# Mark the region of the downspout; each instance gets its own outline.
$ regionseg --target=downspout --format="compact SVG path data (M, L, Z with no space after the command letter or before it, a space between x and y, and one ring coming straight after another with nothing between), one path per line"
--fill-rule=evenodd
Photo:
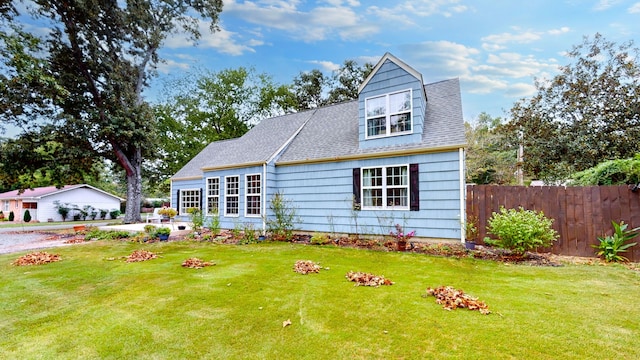
M465 159L464 148L459 148L459 175L460 173L459 182L459 187L460 195L459 193L460 201L460 212L461 210L460 218L460 222L461 230L460 237L461 243L465 243L466 212L466 206L465 175Z
M267 197L267 162L263 163L263 189L262 204L263 208L262 213L262 235L266 235L266 225L267 213L266 211L267 207L266 203Z

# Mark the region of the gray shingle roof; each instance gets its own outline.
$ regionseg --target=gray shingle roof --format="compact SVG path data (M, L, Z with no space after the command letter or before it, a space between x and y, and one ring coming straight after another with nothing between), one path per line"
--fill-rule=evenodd
M279 159L278 162L286 162L325 159L348 156L371 154L400 150L425 149L466 144L459 83L458 79L453 79L425 85L425 90L428 98L422 143L360 149L358 145L358 100L317 109L308 122Z
M202 169L208 167L222 167L266 162L294 135L313 113L313 111L306 111L267 119L263 120L240 138L214 142L210 144L175 174L172 178L182 178L202 176Z
M239 166L268 161L293 136L300 131L276 162L289 162L324 159L371 154L402 150L426 149L450 146L458 146L466 144L462 110L459 80L453 79L424 85L428 100L423 134L421 143L373 148L360 149L358 145L358 101L356 100L307 111L263 120L243 136L239 138L211 143L178 172L172 178L202 177L202 169L209 167L221 168L229 166Z

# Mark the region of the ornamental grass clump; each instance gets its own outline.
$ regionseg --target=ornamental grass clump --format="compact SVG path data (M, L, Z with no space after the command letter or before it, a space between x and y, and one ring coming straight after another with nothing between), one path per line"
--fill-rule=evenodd
M549 247L558 239L559 235L552 227L553 219L549 219L545 217L543 212L537 212L530 210L526 210L521 207L518 210L514 209L505 209L503 206L498 214L494 212L488 222L487 230L489 234L493 235L498 239L485 238L484 242L489 245L513 251L515 253L521 255L528 251L543 247Z

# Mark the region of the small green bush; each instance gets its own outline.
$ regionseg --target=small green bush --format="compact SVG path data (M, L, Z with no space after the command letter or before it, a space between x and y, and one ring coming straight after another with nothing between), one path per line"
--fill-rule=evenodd
M112 240L119 239L128 238L133 235L127 231L121 230L114 231L108 230L100 230L96 227L90 227L85 235L85 241L94 240Z
M10 211L8 218L9 221L14 221L15 217L15 215L13 211Z
M496 239L485 238L484 240L487 244L501 248L510 250L517 254L523 254L528 251L541 247L549 247L559 236L557 232L552 228L553 219L549 219L545 217L543 212L537 212L529 210L524 210L521 206L518 210L514 209L507 210L503 206L498 214L494 212L488 222L487 231L498 238Z
M618 253L626 252L628 248L636 245L638 243L625 243L628 241L638 236L640 232L640 228L635 228L627 231L628 224L626 224L622 220L619 225L616 222L612 221L614 232L612 236L598 237L600 244L591 246L597 249L596 254L608 262L625 262L629 260Z
M316 233L310 238L310 243L316 245L322 245L330 243L331 241L328 235L323 233Z
M23 217L23 221L28 223L29 222L30 222L32 218L30 213L28 209L27 210L26 209Z
M120 210L114 209L112 210L110 210L109 213L111 219L117 219L117 217L121 214Z

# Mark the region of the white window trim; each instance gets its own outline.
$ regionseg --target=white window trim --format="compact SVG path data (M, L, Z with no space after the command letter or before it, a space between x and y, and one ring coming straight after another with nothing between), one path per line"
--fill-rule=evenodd
M224 216L227 217L239 217L240 211L240 179L241 179L240 175L231 175L223 177L225 178L224 187ZM237 191L238 189L238 194L233 196L238 198L238 213L236 214L228 214L227 209L227 197L229 196L227 192L227 186L228 182L227 179L232 178L234 177L237 178L238 184Z
M410 210L411 183L410 180L410 168L409 164L396 164L392 165L385 165L362 167L360 170L360 197L362 206L362 210L390 210L405 211ZM387 182L386 169L393 167L405 167L407 170L407 183L406 187L407 191L407 206L391 206L387 205ZM378 168L382 168L382 202L383 206L379 207L371 206L365 206L364 195L365 188L364 183L364 170L369 169L376 169ZM392 186L392 188L402 188L399 186Z
M245 192L244 196L245 208L244 215L245 217L260 218L262 215L262 174L258 173L254 173L252 174L245 174ZM258 196L260 199L260 204L259 208L260 214L248 214L248 196ZM249 182L247 178L251 176L258 176L260 179L260 185L257 189L261 192L257 194L248 194L248 184Z
M200 194L200 200L202 200L202 189L198 188L186 188L184 189L180 189L180 195L179 204L180 208L178 209L179 213L179 215L184 216L190 215L186 212L182 212L183 207L185 210L189 208L184 206L184 192L189 191L198 191ZM200 208L200 204L198 204L198 208Z
M3 207L3 211L10 211L10 200L4 200Z
M413 89L411 88L401 90L383 94L381 94L365 98L364 115L364 129L365 139L376 139L397 136L401 135L412 134L414 130L413 102ZM396 112L393 113L389 112L389 100L390 96L396 94L405 92L409 90L410 102L410 107L409 114L410 112L411 130L407 131L391 133L391 127L390 120L392 115L399 114ZM381 135L368 136L368 121L369 117L367 115L367 102L371 99L379 98L381 97L385 97L386 107L387 111L385 115L386 119L386 134Z
M209 202L209 198L215 197L210 195L209 194L209 180L212 179L217 179L218 181L218 196L217 194L218 202L217 200L218 205L217 207L218 211L218 215L220 215L220 201L221 197L222 185L220 181L220 177L216 177L208 177L207 176L205 185L206 189L205 203L204 204L206 211L206 215L215 215L211 213L210 214L208 208Z

